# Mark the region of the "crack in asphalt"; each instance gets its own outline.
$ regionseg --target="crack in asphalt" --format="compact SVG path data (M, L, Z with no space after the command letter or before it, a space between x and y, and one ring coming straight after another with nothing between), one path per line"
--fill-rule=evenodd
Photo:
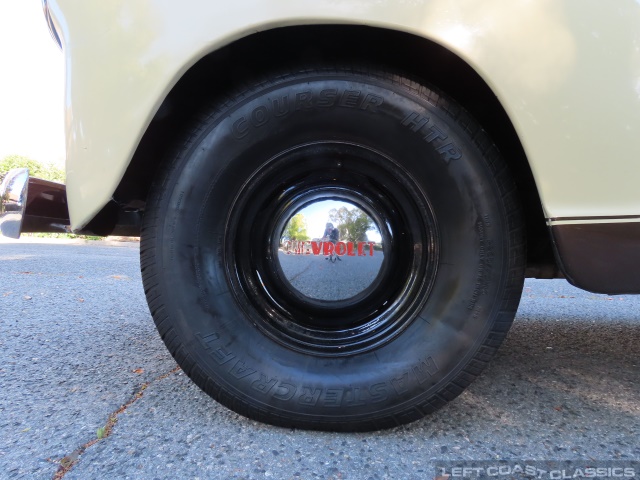
M145 390L153 383L160 381L181 370L178 366L168 372L161 375L156 378L141 385L128 401L110 414L104 426L98 430L99 433L97 437L87 442L69 454L58 460L49 460L60 465L53 477L53 480L61 480L75 465L79 463L80 457L87 449L110 436L117 422L119 415L123 413L131 406L143 397Z

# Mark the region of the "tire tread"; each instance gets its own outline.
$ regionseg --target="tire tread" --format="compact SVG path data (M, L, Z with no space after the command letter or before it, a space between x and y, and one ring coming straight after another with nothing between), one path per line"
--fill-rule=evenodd
M522 212L518 199L517 188L509 173L509 168L496 146L482 128L467 111L435 88L425 86L425 81L373 66L336 66L320 68L301 68L294 71L266 73L241 85L227 95L220 95L205 107L201 113L185 129L185 133L169 150L157 176L152 184L143 223L141 237L140 262L145 294L156 326L168 349L184 372L210 396L239 413L260 421L284 427L299 427L322 430L345 431L367 431L393 427L416 420L441 408L459 395L481 374L504 340L510 327L521 297L526 250ZM161 283L162 263L155 247L158 224L162 221L158 207L163 202L167 184L180 168L186 155L206 132L206 127L239 102L267 87L317 74L373 78L397 86L437 107L454 121L466 132L485 159L501 197L507 224L506 237L509 267L506 272L504 295L497 302L495 320L485 337L465 366L440 391L401 413L347 423L309 418L305 420L274 414L224 390L212 378L208 377L187 352L188 348L172 327L164 304Z

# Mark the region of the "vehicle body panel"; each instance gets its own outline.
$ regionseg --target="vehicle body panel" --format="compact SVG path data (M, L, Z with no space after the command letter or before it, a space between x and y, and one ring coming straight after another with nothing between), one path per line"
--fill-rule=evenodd
M290 25L348 23L404 31L435 41L457 54L481 75L501 102L516 129L530 163L547 218L640 216L640 190L636 186L640 173L640 162L636 161L640 145L640 3L627 1L603 4L594 0L485 1L480 3L469 0L420 0L406 1L325 0L208 2L202 0L130 2L123 0L96 3L56 0L50 2L52 16L64 43L67 76L66 109L68 197L73 230L83 227L110 199L130 161L143 134L165 96L185 72L204 55L254 32Z

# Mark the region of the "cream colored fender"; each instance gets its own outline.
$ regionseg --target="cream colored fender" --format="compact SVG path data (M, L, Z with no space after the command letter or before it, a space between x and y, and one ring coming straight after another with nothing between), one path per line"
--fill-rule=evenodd
M82 2L75 0L51 0L51 15L63 42L66 61L66 119L68 196L72 229L82 228L110 200L143 134L165 96L185 72L204 55L253 32L281 26L321 23L365 24L408 32L439 42L470 64L493 90L513 122L531 165L547 218L640 215L640 161L640 4L636 2L581 0L512 1L508 0L376 0L242 0L231 2L199 0Z

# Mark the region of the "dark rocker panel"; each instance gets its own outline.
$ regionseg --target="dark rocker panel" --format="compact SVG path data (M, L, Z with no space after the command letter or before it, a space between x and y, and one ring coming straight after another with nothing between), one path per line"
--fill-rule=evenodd
M568 281L577 287L597 293L618 294L640 293L640 222L626 222L623 223L573 224L552 226L551 231L561 267Z

